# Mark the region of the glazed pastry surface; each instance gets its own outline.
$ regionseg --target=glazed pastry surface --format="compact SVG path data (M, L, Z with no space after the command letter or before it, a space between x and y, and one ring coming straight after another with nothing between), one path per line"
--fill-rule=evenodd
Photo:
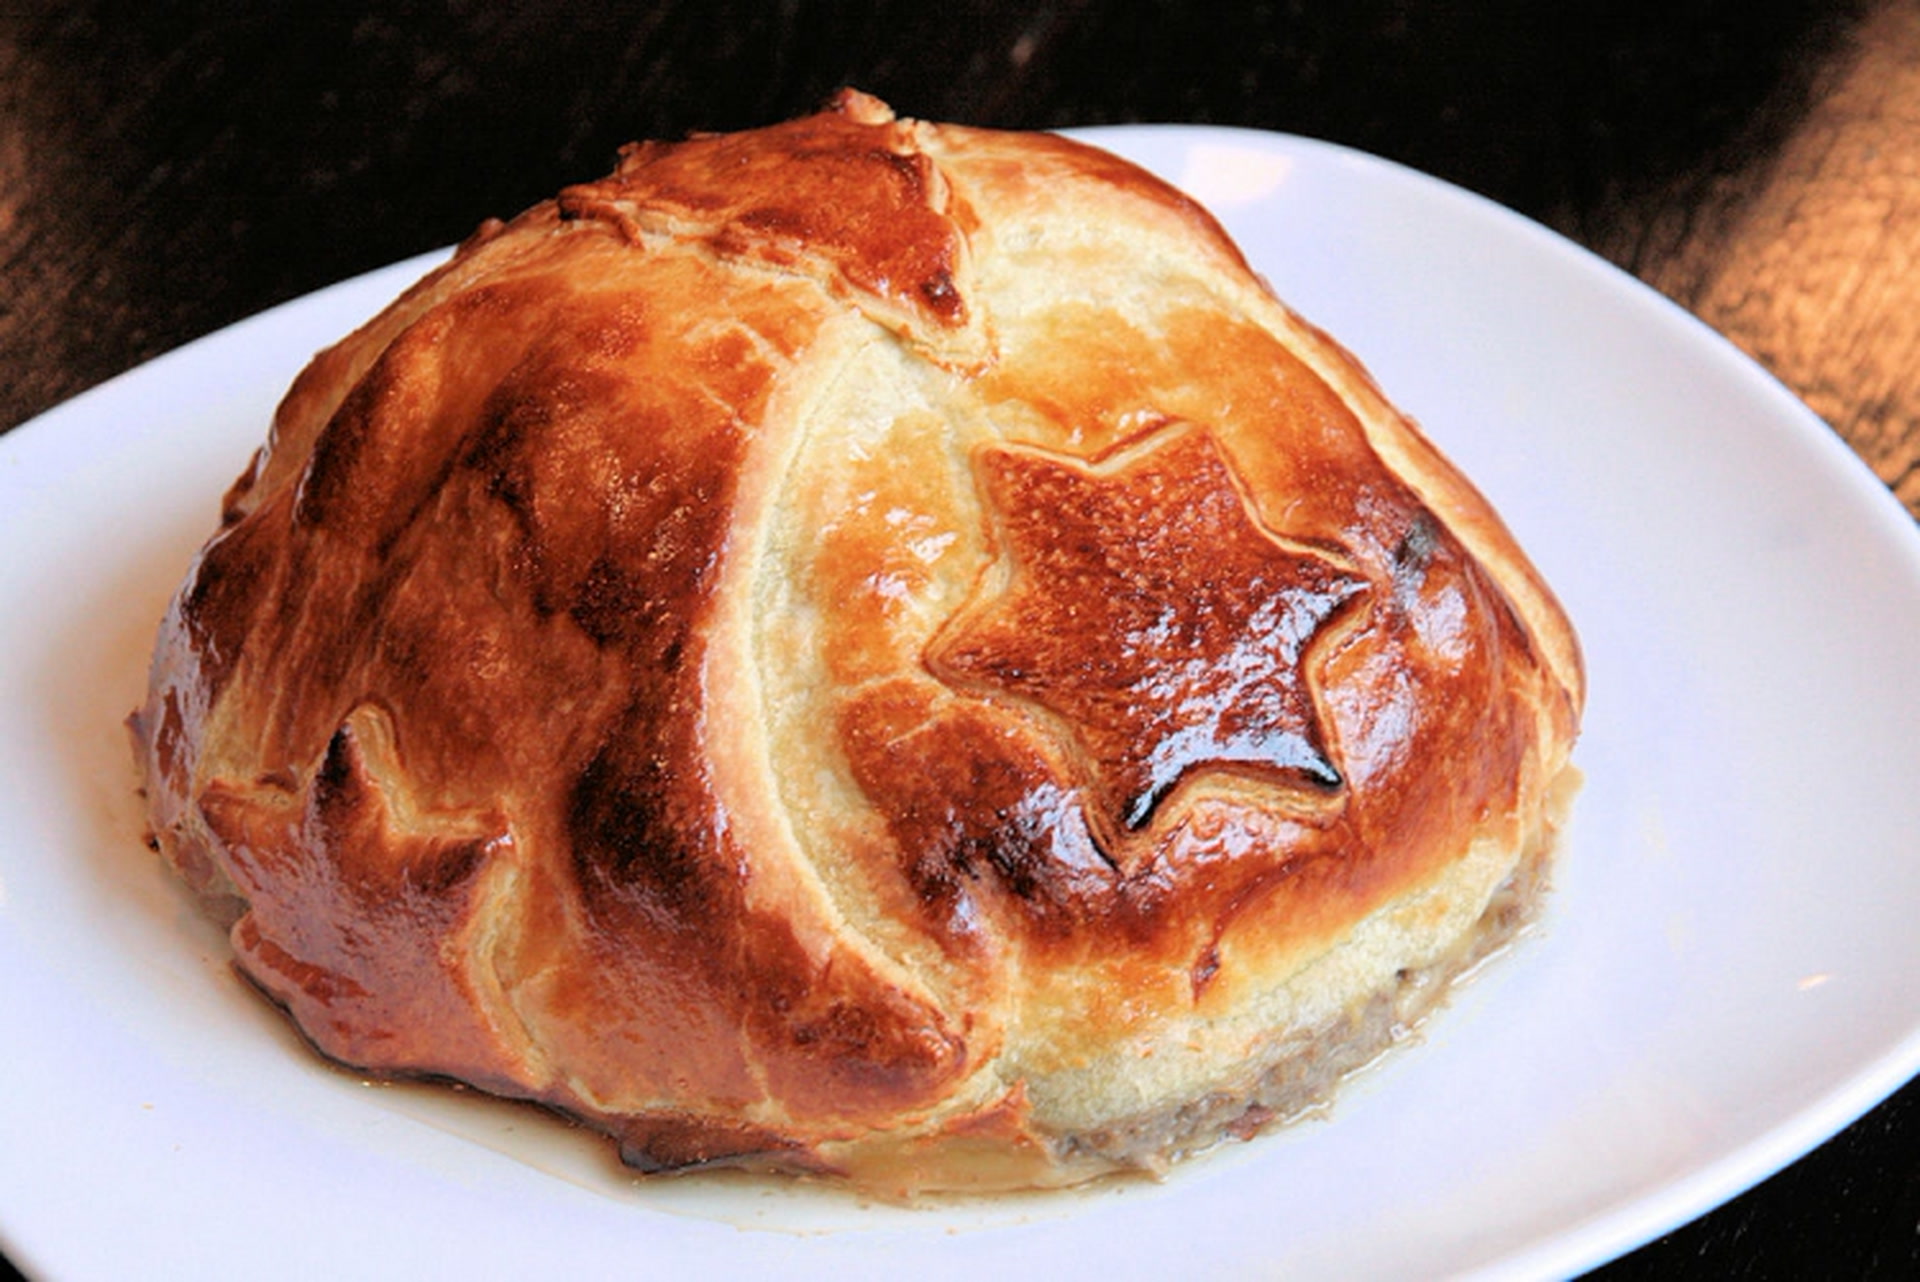
M157 845L195 889L230 906L237 963L325 1055L372 1073L441 1075L549 1105L605 1128L645 1171L718 1164L840 1175L880 1190L1057 1184L1166 1160L1307 1106L1416 1019L1527 915L1566 795L1584 685L1572 628L1495 514L1340 347L1277 302L1201 208L1124 161L1066 139L911 122L852 92L818 115L761 130L628 148L614 173L476 234L443 266L300 375L163 623L138 733Z

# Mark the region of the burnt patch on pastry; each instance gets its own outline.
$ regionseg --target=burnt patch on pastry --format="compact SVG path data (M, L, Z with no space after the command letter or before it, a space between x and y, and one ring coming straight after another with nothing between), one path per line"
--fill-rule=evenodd
M643 1174L681 1174L696 1170L758 1167L827 1173L827 1168L796 1142L768 1129L718 1122L710 1118L664 1116L647 1118L622 1125L617 1132L621 1161Z
M1117 868L1090 831L1082 801L1062 778L1066 771L1003 717L983 708L938 704L907 685L878 686L850 704L842 716L842 738L856 781L882 812L908 881L944 934L961 937L982 926L980 900L1008 899L1043 936L1068 937L1100 903L1113 898Z
M706 789L695 771L667 768L672 745L642 732L637 752L620 742L629 736L616 731L615 741L602 747L580 773L571 788L565 817L575 869L591 898L609 894L642 914L652 930L691 935L710 929L735 909L741 870L713 858L720 840L709 814L698 804Z

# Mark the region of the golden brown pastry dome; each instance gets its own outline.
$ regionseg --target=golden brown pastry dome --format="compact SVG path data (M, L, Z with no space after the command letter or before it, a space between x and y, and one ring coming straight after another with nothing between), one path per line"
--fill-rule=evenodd
M1135 167L1074 141L906 121L853 92L819 115L760 130L628 148L614 173L477 234L445 265L302 373L162 625L138 733L158 846L194 887L231 905L237 964L326 1055L372 1073L447 1076L588 1119L646 1171L717 1163L843 1175L880 1190L1056 1184L1168 1158L1304 1107L1434 1002L1449 979L1507 937L1541 878L1583 693L1570 626L1492 511L1336 345L1277 303L1204 211Z

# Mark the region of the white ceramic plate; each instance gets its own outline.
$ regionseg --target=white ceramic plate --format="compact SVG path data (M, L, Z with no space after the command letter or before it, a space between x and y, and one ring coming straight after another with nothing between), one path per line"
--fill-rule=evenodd
M145 852L120 720L141 697L145 648L162 607L298 365L417 276L420 260L338 286L190 345L0 439L0 1237L25 1267L57 1276L563 1276L570 1272L984 1275L1225 1276L1566 1275L1647 1239L1769 1174L1863 1112L1920 1068L1920 978L1911 923L1920 917L1920 734L1920 542L1913 523L1838 439L1733 348L1646 289L1540 228L1455 189L1369 158L1282 136L1174 127L1092 132L1208 201L1283 295L1346 342L1492 497L1563 597L1587 645L1593 698L1579 757L1588 775L1543 934L1493 968L1412 1048L1354 1085L1331 1117L1192 1164L1167 1182L932 1211L862 1206L820 1191L716 1180L644 1185L620 1173L604 1149L534 1112L452 1092L369 1086L317 1062L225 965L225 945Z

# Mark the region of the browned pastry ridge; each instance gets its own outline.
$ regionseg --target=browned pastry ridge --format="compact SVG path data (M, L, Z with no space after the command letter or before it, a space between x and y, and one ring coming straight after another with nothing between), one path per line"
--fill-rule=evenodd
M1206 213L1138 168L1072 140L911 122L851 91L819 115L764 129L628 148L614 173L476 234L444 265L302 372L163 622L136 734L158 847L195 889L230 910L237 963L325 1055L373 1074L448 1076L587 1119L645 1171L717 1164L841 1175L878 1190L1051 1185L1168 1159L1304 1107L1395 1038L1525 917L1566 798L1584 678L1570 625L1493 511L1339 347L1277 302Z

